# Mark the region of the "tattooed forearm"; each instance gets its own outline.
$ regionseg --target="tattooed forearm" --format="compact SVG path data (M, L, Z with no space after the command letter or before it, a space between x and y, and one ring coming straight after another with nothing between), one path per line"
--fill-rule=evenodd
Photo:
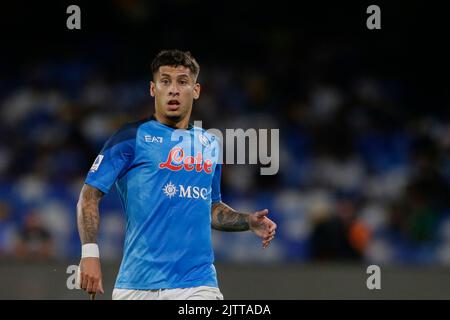
M96 243L96 239L99 226L99 202L103 194L102 192L97 189L85 184L82 189L80 195L77 205L77 219L78 229L80 237L82 244L91 243Z
M211 224L212 228L217 230L224 231L245 231L249 230L248 214L242 213L237 212L222 202L219 202L212 205L212 220Z

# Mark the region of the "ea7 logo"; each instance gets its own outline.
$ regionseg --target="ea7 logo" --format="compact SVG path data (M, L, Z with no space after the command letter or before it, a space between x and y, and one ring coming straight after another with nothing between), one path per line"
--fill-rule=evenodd
M154 136L150 135L146 135L144 136L145 142L160 143L164 142L163 141L163 138L161 137Z

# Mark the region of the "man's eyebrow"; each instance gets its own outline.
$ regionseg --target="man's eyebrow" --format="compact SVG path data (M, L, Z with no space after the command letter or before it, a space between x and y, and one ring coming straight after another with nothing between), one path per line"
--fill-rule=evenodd
M188 77L189 79L189 74L185 73L181 74L176 75L176 77ZM159 75L162 77L171 77L171 75L166 73L163 73Z

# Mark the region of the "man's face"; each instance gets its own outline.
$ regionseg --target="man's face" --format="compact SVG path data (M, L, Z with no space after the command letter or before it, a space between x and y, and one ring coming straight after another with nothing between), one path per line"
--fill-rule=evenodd
M158 71L154 76L154 81L151 82L150 91L151 95L155 98L155 108L157 114L175 122L179 122L186 117L189 117L192 109L193 100L199 98L200 92L200 84L196 83L196 80L188 67L180 66L175 67L171 66L161 66Z

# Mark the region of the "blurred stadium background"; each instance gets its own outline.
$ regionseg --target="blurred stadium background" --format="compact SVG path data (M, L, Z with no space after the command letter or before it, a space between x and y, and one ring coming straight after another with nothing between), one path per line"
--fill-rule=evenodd
M382 30L370 31L365 28L367 4L302 5L294 11L287 2L267 5L202 3L195 1L154 1L126 0L92 3L73 1L81 6L82 30L70 31L65 28L67 2L30 4L21 1L5 5L1 20L2 46L0 64L0 284L0 299L79 299L85 295L66 289L66 267L79 261L80 243L76 226L75 207L84 177L107 137L123 124L152 114L153 102L148 93L151 58L162 49L177 48L191 51L201 65L200 80L203 87L201 98L194 106L193 120L202 120L204 128L280 128L280 172L274 176L259 176L259 166L228 165L223 168L222 189L223 200L242 212L268 208L280 231L269 249L262 250L258 239L249 233L227 233L212 231L220 284L226 298L270 299L349 298L449 298L450 232L450 126L448 77L442 80L447 55L442 46L443 22L434 16L441 10L416 3L382 4ZM123 214L114 190L101 201L101 228L99 236L107 293L103 298L109 298L122 252ZM382 290L375 292L366 289L366 267L373 263L382 267Z

